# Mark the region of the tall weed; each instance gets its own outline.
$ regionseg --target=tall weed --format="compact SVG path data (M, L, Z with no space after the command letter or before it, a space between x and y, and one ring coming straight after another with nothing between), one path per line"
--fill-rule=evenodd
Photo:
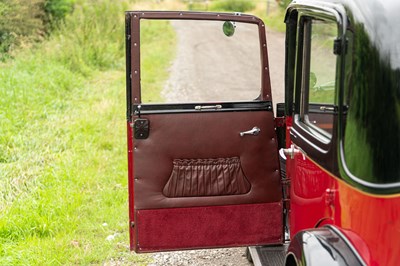
M0 63L0 265L50 265L93 264L97 265L144 264L147 259L129 252L128 241L128 228L125 103L124 42L124 12L133 1L125 0L114 1L108 0L91 1L78 0L74 11L54 34L33 49L21 51L14 59Z
M13 51L16 46L25 45L31 41L41 40L45 34L45 26L42 19L46 14L42 8L43 0L4 0L0 2L0 60L3 60L9 56L8 53Z
M72 11L74 0L2 0L0 3L0 61L4 61L8 58L15 56L19 49L17 48L31 46L36 42L41 41L48 35L51 30L56 28L62 22L66 15Z
M75 0L45 0L43 8L46 14L45 20L44 20L50 29L54 29L58 26L59 26L62 21L64 21L65 17L72 12Z
M247 0L216 0L218 1L213 1L210 6L210 10L217 11L221 11L240 12L246 12L254 9L255 7L255 3L251 1Z
M129 1L124 1L90 0L76 6L73 15L67 17L65 24L61 26L54 38L46 45L45 53L53 59L61 62L72 71L76 71L86 75L93 69L105 70L111 68L122 68L124 65L122 59L125 53L124 30L124 11L128 9Z

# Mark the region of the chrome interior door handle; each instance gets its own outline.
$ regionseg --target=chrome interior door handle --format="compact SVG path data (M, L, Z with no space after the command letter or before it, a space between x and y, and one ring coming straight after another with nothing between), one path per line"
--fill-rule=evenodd
M241 134L239 135L243 137L245 135L250 135L257 136L260 132L261 131L260 128L256 127L251 128L253 129L246 131L238 133Z

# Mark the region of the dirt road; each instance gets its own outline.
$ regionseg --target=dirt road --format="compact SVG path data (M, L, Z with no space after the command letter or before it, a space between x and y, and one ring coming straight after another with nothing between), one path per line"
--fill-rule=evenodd
M267 41L269 62L271 82L272 94L273 102L276 106L276 103L280 103L284 102L284 83L285 51L285 37L284 33L267 30Z
M177 35L177 50L176 57L170 69L170 75L162 94L167 102L196 102L253 100L260 94L261 80L261 69L257 25L236 23L236 30L234 35L230 37L225 36L222 31L222 22L176 21L172 23ZM273 99L274 103L283 102L284 60L284 34L268 31L267 40Z
M250 45L251 49L248 49L248 41L259 37L254 35L254 31L244 27L236 28L236 42L232 42L232 38L221 35L220 26L217 33L215 29L205 30L194 25L185 27L178 23L174 23L178 40L178 50L176 58L172 65L170 72L170 77L164 90L163 95L167 102L182 102L232 100L250 100L258 97L260 82L260 74L258 46L257 41ZM227 265L243 266L250 265L245 256L245 248L233 248L231 249L220 249L156 253L152 254L154 261L153 265ZM274 105L278 102L283 102L284 96L284 34L267 30L267 39L272 90Z

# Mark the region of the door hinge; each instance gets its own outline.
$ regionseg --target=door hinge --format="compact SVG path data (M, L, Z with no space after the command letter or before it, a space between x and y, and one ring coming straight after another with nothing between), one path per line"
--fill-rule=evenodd
M149 136L149 121L148 119L140 118L136 118L133 124L134 136L135 139L147 139Z

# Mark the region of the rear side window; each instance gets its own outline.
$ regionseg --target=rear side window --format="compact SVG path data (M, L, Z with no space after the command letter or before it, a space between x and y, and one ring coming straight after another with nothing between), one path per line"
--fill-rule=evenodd
M337 71L338 59L334 49L334 45L339 35L339 24L335 16L328 16L326 12L321 13L315 12L309 14L309 10L302 10L296 19L297 23L296 53L294 85L295 92L293 126L291 130L291 140L311 158L326 170L331 171L334 164L335 157L337 124L337 105L336 100L338 89L337 83L339 71Z
M323 142L328 143L332 137L332 132L335 107L336 69L336 63L337 57L333 52L334 42L338 34L337 25L336 21L324 20L320 20L309 18L304 18L304 22L302 25L302 38L301 40L303 48L301 58L302 69L301 76L300 115L301 122L306 130L311 134Z

